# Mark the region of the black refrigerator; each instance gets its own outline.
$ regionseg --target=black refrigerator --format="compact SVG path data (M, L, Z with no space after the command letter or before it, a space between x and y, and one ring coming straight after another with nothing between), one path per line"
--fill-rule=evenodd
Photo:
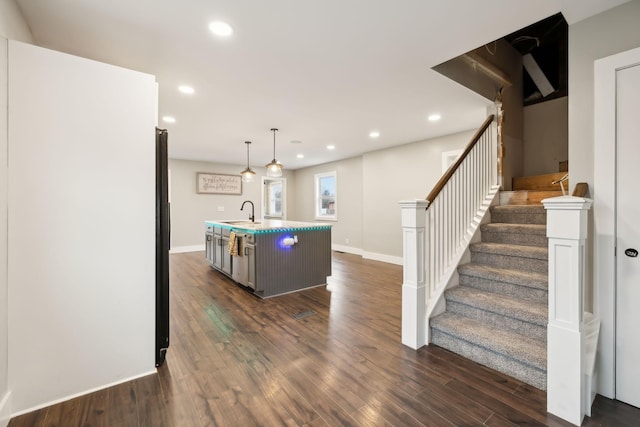
M163 364L169 344L169 260L170 238L170 209L168 195L168 135L166 130L156 128L156 328L155 351L155 363L157 367Z

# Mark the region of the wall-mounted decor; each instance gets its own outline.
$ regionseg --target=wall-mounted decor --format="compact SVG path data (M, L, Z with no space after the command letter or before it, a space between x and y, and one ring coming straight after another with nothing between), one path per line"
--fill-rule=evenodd
M240 175L235 175L211 173L206 173L198 172L196 182L196 192L199 194L217 194L238 195L242 195L242 180Z

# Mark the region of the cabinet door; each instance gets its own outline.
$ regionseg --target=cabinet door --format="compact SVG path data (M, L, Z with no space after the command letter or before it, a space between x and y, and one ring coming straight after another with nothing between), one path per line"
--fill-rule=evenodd
M228 250L229 239L228 236L223 236L221 240L222 243L220 249L222 253L221 260L221 270L228 275L232 275L231 257Z
M223 259L222 255L223 253L223 249L221 246L223 241L221 235L214 235L214 239L213 260L213 266L218 269L222 271Z
M251 288L255 290L256 288L255 253L255 245L247 244L244 249L244 254L246 258L248 265L248 274L247 281L246 285Z
M206 234L205 241L205 258L209 264L213 265L213 252L214 242L213 235L211 234Z

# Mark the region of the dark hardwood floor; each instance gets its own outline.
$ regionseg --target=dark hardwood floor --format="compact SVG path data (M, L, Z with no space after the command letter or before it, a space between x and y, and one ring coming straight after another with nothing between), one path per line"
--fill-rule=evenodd
M171 254L171 343L165 364L157 373L12 419L9 427L42 426L303 426L523 426L562 426L570 425L546 413L545 393L435 346L414 351L400 344L402 267L362 259L353 255L333 253L333 275L326 286L265 300L258 299L208 267L201 253ZM585 426L636 426L640 424L640 410L621 403L598 397L592 418L585 418Z

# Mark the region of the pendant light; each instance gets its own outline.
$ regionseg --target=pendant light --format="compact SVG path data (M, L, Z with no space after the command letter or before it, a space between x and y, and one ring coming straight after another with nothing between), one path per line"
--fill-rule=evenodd
M243 182L247 183L252 182L256 173L256 172L251 169L249 163L249 147L251 143L251 141L245 141L245 142L247 149L247 168L241 172L242 180Z
M282 171L283 165L276 160L275 151L275 144L276 134L277 128L272 128L274 142L273 143L273 148L274 156L272 161L264 166L267 170L266 175L270 177L282 177Z

